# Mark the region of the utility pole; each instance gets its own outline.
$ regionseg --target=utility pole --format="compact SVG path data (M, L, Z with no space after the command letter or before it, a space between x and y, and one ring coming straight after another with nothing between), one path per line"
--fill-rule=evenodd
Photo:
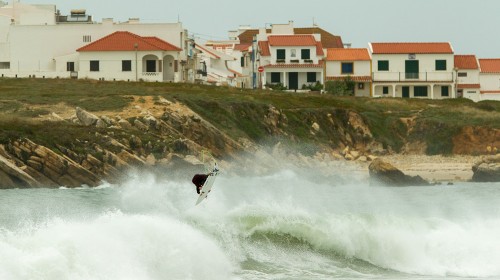
M255 67L255 63L256 57L255 59L256 54L256 50L255 52L256 46L256 36L254 36L252 43L252 81L253 89L256 89L256 78Z

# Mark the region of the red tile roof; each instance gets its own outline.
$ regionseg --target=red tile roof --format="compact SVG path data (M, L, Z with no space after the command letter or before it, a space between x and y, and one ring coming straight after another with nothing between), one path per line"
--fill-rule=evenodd
M454 60L454 64L456 68L461 69L479 69L479 64L478 66L477 60L475 55L455 55Z
M325 54L323 48L323 46L321 42L316 42L316 52L317 56L324 56Z
M270 50L269 47L269 42L267 41L259 41L258 43L260 51L261 56L271 56Z
M234 50L241 51L248 51L250 47L253 44L237 44L234 46Z
M491 90L493 91L481 91L481 94L500 94L500 91L495 91Z
M457 88L460 89L476 89L480 88L480 84L458 84Z
M352 81L359 82L370 82L372 81L372 77L370 76L348 76L350 77ZM347 78L347 76L327 76L326 79L328 81L336 81L343 80Z
M328 49L327 52L327 60L330 61L370 61L371 59L368 50L363 48L347 48L345 49Z
M96 41L76 50L80 52L91 51L134 51L136 50L135 46L137 45L137 51L181 51L181 49L167 42L156 37L144 37L125 31L117 31Z
M313 35L271 35L269 36L268 37L268 41L270 46L316 46L316 41Z
M294 28L294 34L298 35L301 34L321 34L321 39L322 45L326 48L343 48L343 44L342 40L340 36L336 36L326 31L319 27L309 27L305 28ZM251 29L243 32L238 37L241 43L251 44L254 36L259 33L259 29ZM271 29L267 29L266 32L269 33L271 32Z
M438 42L433 42L429 43L371 43L372 49L374 54L453 54L453 50L450 43Z
M481 73L500 73L500 59L479 59L479 61L481 69Z

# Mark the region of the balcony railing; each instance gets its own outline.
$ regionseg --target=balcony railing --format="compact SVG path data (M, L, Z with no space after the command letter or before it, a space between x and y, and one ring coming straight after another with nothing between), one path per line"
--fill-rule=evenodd
M407 72L386 72L380 71L378 72L373 72L372 77L373 81L402 82L409 82L413 81L422 82L454 82L454 73L452 72Z

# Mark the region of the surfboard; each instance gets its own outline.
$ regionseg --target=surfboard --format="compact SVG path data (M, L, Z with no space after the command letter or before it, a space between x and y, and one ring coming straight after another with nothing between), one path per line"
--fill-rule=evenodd
M201 189L200 194L197 201L195 205L197 205L203 201L208 195L208 194L211 190L212 187L219 172L219 170L217 166L217 163L214 163L214 165L207 179Z

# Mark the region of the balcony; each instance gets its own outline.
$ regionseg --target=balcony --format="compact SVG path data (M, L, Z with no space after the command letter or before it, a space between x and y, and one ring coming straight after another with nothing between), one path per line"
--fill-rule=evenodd
M372 76L373 82L454 82L454 72L420 72L416 73L402 72L385 72L379 71L381 72L373 72Z

